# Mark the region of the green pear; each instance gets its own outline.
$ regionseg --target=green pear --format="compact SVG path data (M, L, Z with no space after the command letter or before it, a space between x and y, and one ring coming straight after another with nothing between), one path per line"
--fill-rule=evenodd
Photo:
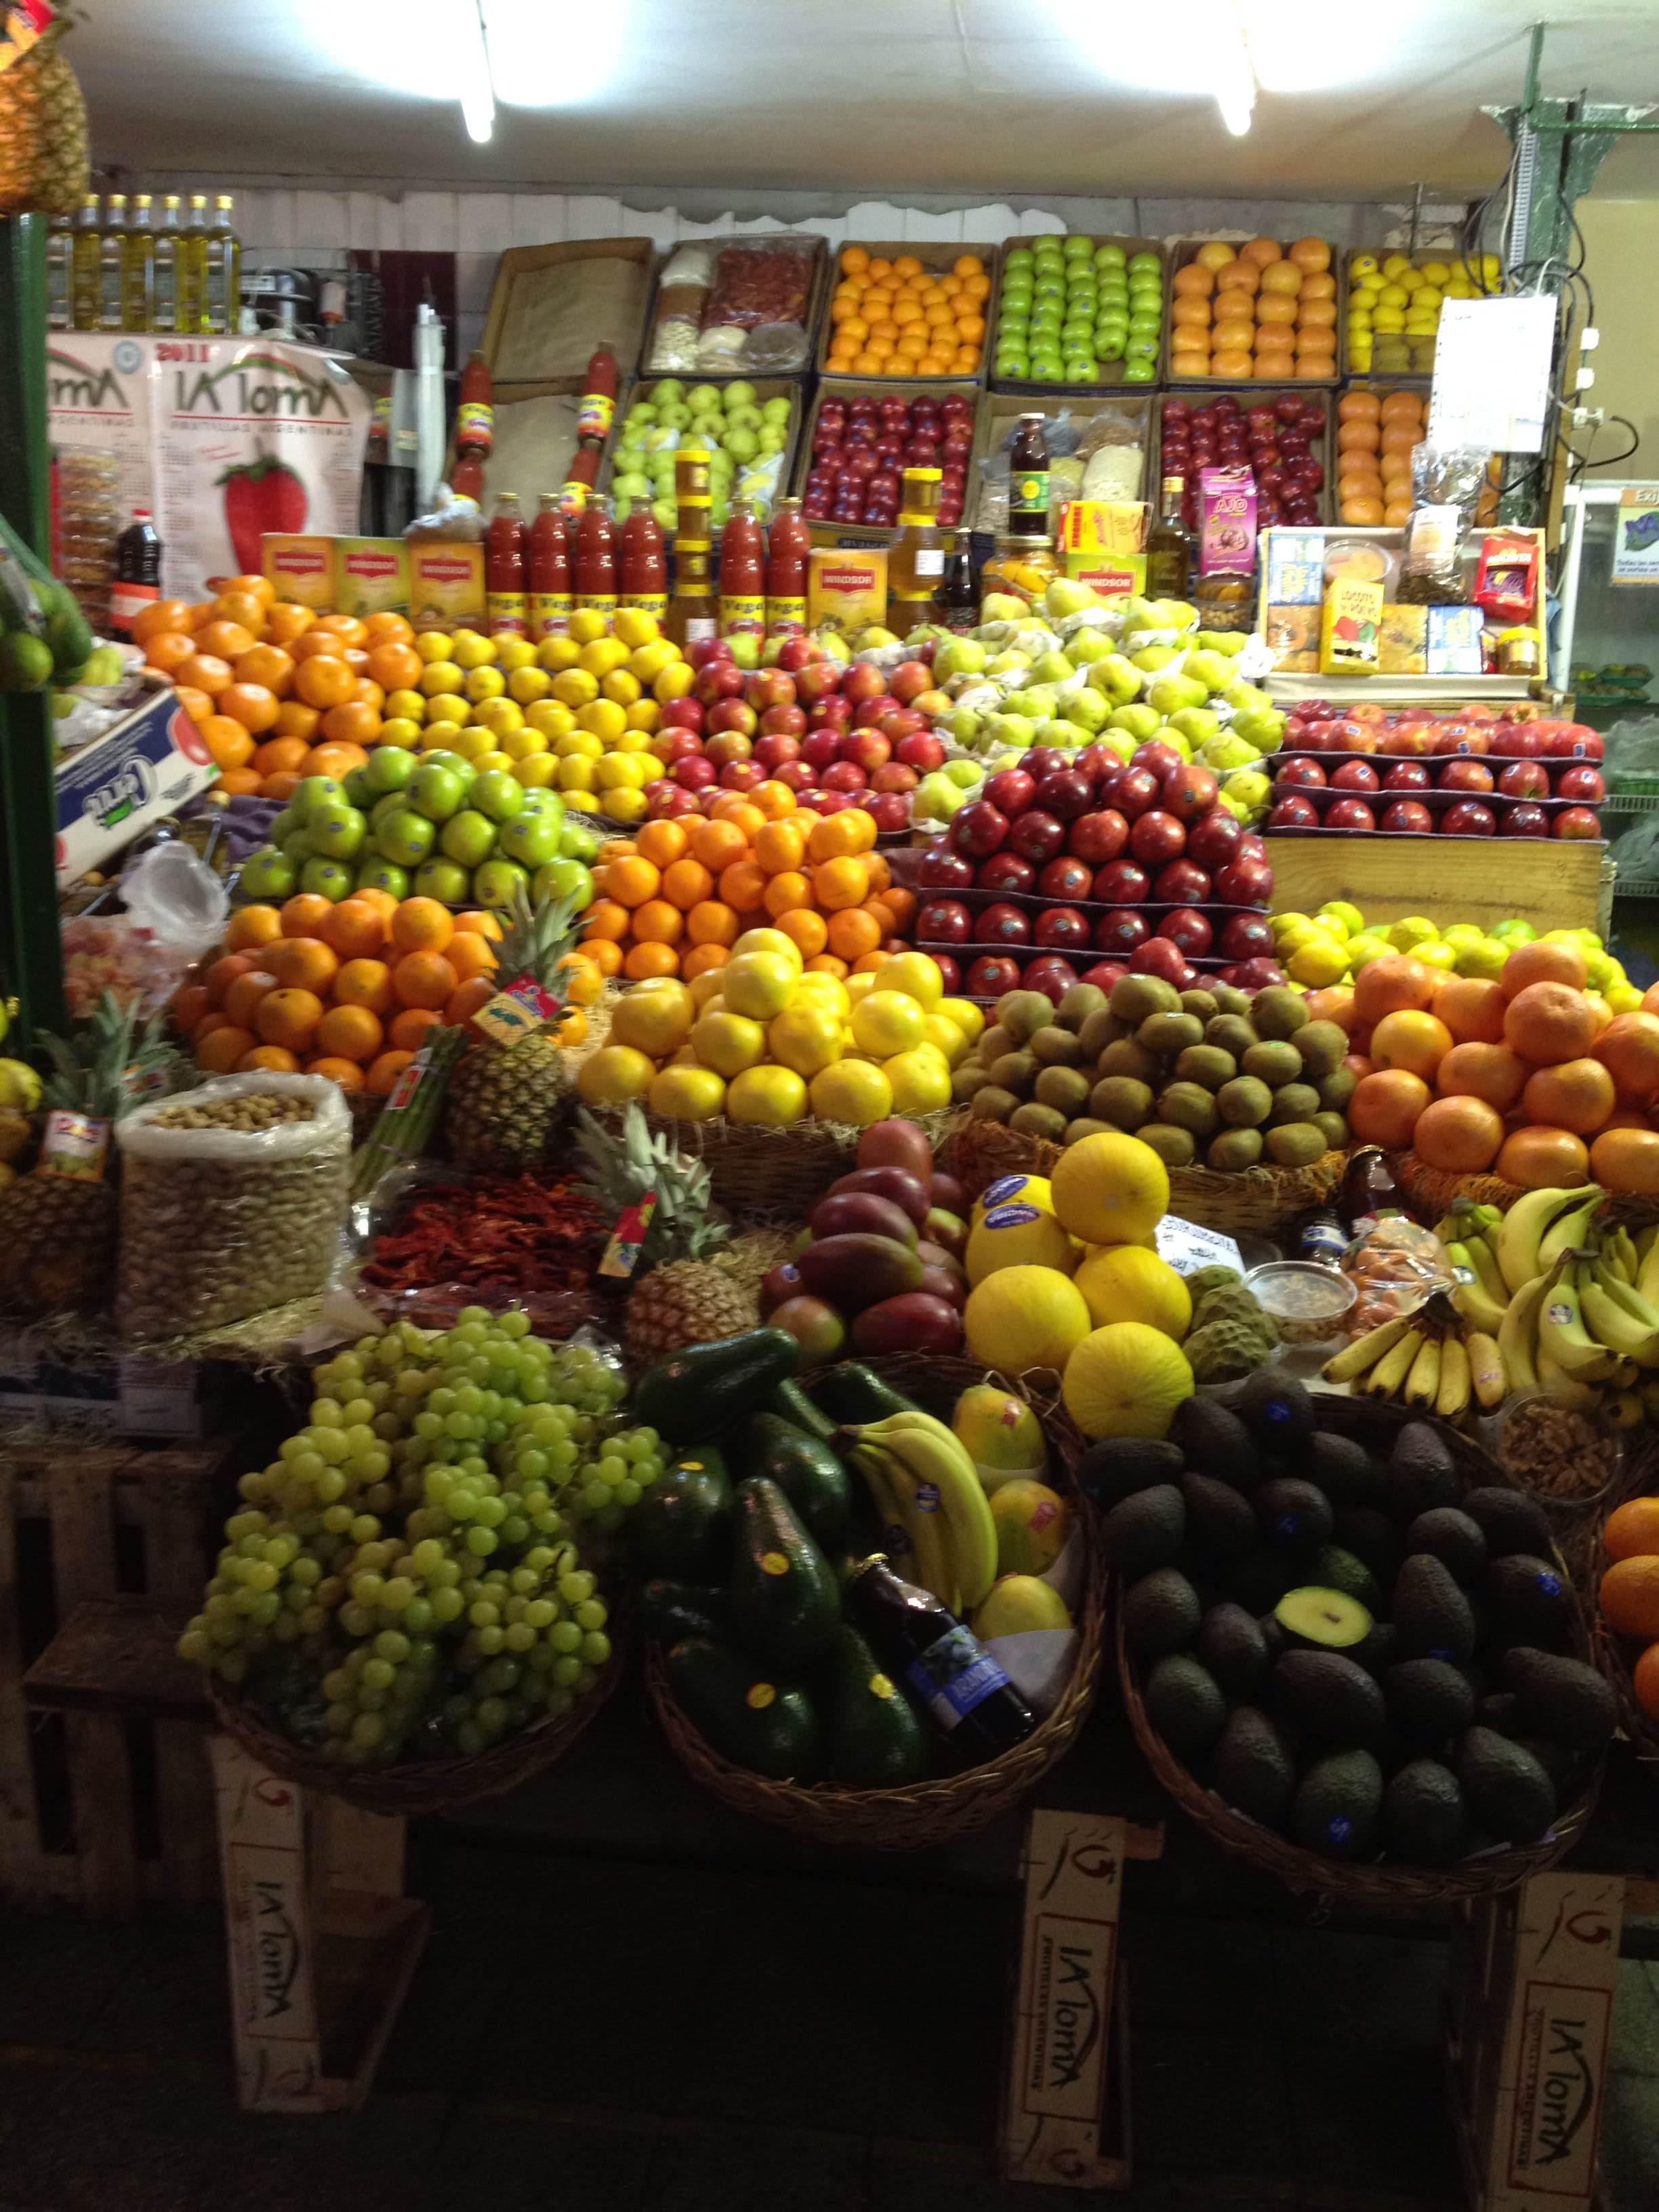
M982 623L1023 621L1029 616L1029 606L1023 599L1015 595L993 592L982 599L981 612Z
M1121 706L1114 711L1109 719L1109 727L1125 732L1139 744L1152 739L1160 727L1162 717L1151 705L1143 702Z
M1267 693L1242 680L1233 680L1221 694L1224 702L1237 711L1269 708L1272 703Z
M1244 632L1218 632L1208 630L1199 630L1195 641L1203 649L1222 654L1228 658L1235 658L1243 651L1248 634Z
M1124 601L1123 605L1126 629L1130 631L1161 627L1158 616L1157 604L1139 596L1132 595Z
M1183 665L1183 673L1203 684L1209 693L1223 691L1236 680L1231 662L1225 656L1204 651L1188 653Z
M977 762L957 760L946 763L940 772L959 788L968 792L975 788L983 779L984 770Z
M1243 737L1231 731L1209 738L1200 744L1197 754L1198 760L1219 775L1230 771L1249 767L1258 757L1253 746Z
M972 747L982 726L983 718L973 710L959 709L951 716L948 726L951 737L957 744L968 747Z
M989 718L988 731L991 741L1000 745L1006 745L1023 752L1035 742L1035 729L1032 719L1018 713L1005 712Z
M1072 722L1091 732L1097 732L1104 726L1110 711L1109 703L1105 696L1086 686L1071 695L1066 704L1066 713Z
M1107 659L1091 665L1086 679L1089 684L1100 690L1116 705L1125 704L1134 699L1145 687L1146 678L1142 672L1121 653L1114 652Z
M1103 631L1085 627L1074 632L1067 641L1066 651L1074 666L1087 667L1113 654L1115 651L1115 642Z
M1050 651L1042 653L1033 665L1031 673L1033 683L1049 686L1065 682L1076 673L1072 662L1062 652Z
M1030 656L1016 648L1010 647L1000 652L987 662L984 672L990 675L1000 675L1029 669L1030 664Z
M1144 647L1129 656L1133 665L1147 676L1155 676L1170 665L1176 658L1175 648L1165 646Z
M988 657L985 646L971 639L953 637L937 649L933 664L935 678L941 681L957 675L977 675L984 671Z
M1196 746L1219 732L1219 718L1208 708L1199 707L1180 708L1170 718L1171 726Z
M1247 708L1236 714L1231 728L1237 736L1247 740L1261 752L1271 752L1279 746L1286 725L1286 717L1281 711L1270 708Z
M1099 604L1091 586L1077 580L1057 577L1048 585L1044 596L1044 610L1050 617L1059 620L1085 611Z
M1127 765L1132 759L1139 742L1127 732L1109 726L1098 733L1097 742L1106 745Z
M1209 695L1201 683L1182 673L1170 673L1159 676L1148 690L1147 702L1165 718L1183 708L1201 706Z
M1220 787L1221 796L1230 801L1239 800L1253 814L1267 805L1272 787L1269 777L1256 769L1241 769L1228 775Z

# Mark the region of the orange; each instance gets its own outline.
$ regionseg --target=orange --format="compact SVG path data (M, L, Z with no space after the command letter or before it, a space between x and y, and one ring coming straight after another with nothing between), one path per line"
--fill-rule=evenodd
M1619 1015L1596 1036L1592 1049L1595 1057L1607 1066L1621 1103L1649 1103L1659 1091L1659 1018L1645 1011Z
M1640 1555L1659 1556L1659 1497L1650 1495L1630 1499L1610 1514L1602 1531L1602 1545L1609 1560L1614 1562Z
M185 626L194 633L198 633L214 617L211 600L191 603Z
M696 859L680 859L671 863L662 872L661 884L662 896L683 913L700 902L709 899L714 890L714 877L708 867Z
M390 611L383 611L364 617L365 643L370 650L386 642L411 644L415 635L413 626L406 617Z
M262 733L276 725L280 704L274 692L261 684L238 681L225 689L217 698L218 713L234 719L251 732Z
M1417 1121L1430 1102L1429 1086L1419 1077L1406 1069L1377 1070L1362 1078L1349 1102L1346 1113L1354 1136L1361 1144L1379 1144L1393 1150L1409 1146ZM1360 981L1370 972L1373 963L1362 971Z
M232 663L242 654L251 650L258 641L251 630L239 623L228 621L212 621L194 634L198 653L215 656Z
M852 962L879 947L883 933L879 920L862 906L838 910L830 915L827 927L827 939L830 951L842 961Z
M766 881L763 896L766 910L775 920L794 909L811 906L813 899L812 885L808 877L801 871L787 871L772 876Z
M689 982L700 974L725 966L730 958L729 948L722 944L708 942L696 945L681 957L680 973L683 979Z
M325 742L350 744L366 747L373 744L380 735L383 720L377 707L366 702L349 700L330 708L322 720L322 733Z
M1601 1618L1617 1632L1648 1639L1659 1638L1659 1556L1642 1553L1617 1559L1604 1574L1599 1589Z
M416 688L425 665L412 647L404 642L390 641L374 646L369 652L368 675L386 690Z
M641 823L635 844L640 855L660 869L665 869L685 855L690 842L690 834L683 823L673 819L662 819Z
M228 660L192 650L190 656L176 665L173 672L182 684L208 694L216 700L219 694L228 689L234 681L234 672Z
M239 657L234 665L238 683L264 687L279 702L291 690L295 665L292 657L283 648L260 643Z
M1404 1068L1431 1083L1441 1060L1450 1049L1454 1040L1446 1025L1430 1012L1407 1009L1388 1014L1376 1024L1369 1054L1377 1069Z
M445 955L464 983L473 976L494 976L499 957L491 941L479 933L457 931L445 949Z
M350 1093L361 1092L364 1087L362 1072L353 1061L337 1056L324 1055L306 1062L305 1072L309 1074L325 1076L337 1083L342 1090Z
M1569 1130L1584 1137L1599 1131L1617 1103L1612 1075L1598 1059L1585 1057L1538 1069L1528 1080L1522 1097L1522 1109L1530 1121Z
M584 946L584 951L605 977L614 977L622 972L623 957L620 944L608 939L596 939Z
M368 753L362 744L332 739L318 744L311 750L307 766L308 774L327 775L341 781L353 770L366 765Z
M343 646L362 649L366 644L368 635L366 624L357 617L337 614L329 614L319 617L316 627L319 630L337 635Z
M179 701L185 711L199 726L214 711L214 702L210 695L186 685L175 686Z
M741 915L759 910L767 896L768 879L757 863L750 860L741 860L723 869L718 880L719 898Z
M137 613L131 626L133 641L137 645L147 646L155 639L163 635L189 635L189 603L175 599L162 599L152 602Z
M1418 1156L1430 1167L1449 1172L1480 1172L1488 1169L1504 1141L1502 1115L1481 1100L1468 1096L1435 1099L1423 1110L1415 1125L1412 1141Z
M861 859L850 857L833 860L814 867L812 873L812 887L818 906L828 912L858 907L870 893L869 872ZM848 812L862 811L849 809Z
M300 1051L307 1049L325 1011L322 1000L310 988L282 988L264 996L256 1012L255 1024L260 1040Z
M1645 1713L1651 1717L1659 1717L1659 1642L1649 1645L1636 1662L1632 1673L1632 1687L1638 1704Z
M440 951L407 951L392 969L392 989L399 1005L437 1010L443 1006L458 985L457 972Z
M1479 1042L1494 1044L1502 1039L1505 1001L1501 985L1494 981L1448 975L1442 977L1436 988L1431 1012L1448 1029L1455 1042Z
M282 702L273 728L276 738L295 739L307 745L313 738L320 722L320 714L318 709L298 699L286 699Z
M1507 1045L1482 1040L1455 1044L1441 1062L1437 1073L1437 1089L1443 1097L1472 1096L1502 1112L1509 1111L1519 1100L1531 1071L1525 1061Z
M201 738L214 762L222 769L238 769L246 767L253 757L254 740L243 724L227 715L214 714L198 726Z
M787 785L774 779L767 779L755 787L749 795L753 804L760 810L769 823L793 815L797 810L796 794Z
M213 601L212 612L216 620L234 623L258 634L263 629L268 602L245 589L237 580L232 580Z
M284 1047L266 1044L257 1046L245 1054L236 1064L235 1073L246 1073L264 1071L295 1073L301 1072L301 1063L296 1054Z
M686 915L686 935L697 946L713 945L728 948L734 942L738 932L738 916L730 907L716 900L706 899L693 906Z
M488 909L476 909L465 912L453 917L454 928L457 933L478 934L500 942L505 934L499 917Z
M678 957L670 945L656 942L646 942L635 945L627 956L622 971L630 981L675 975L678 972Z
M374 1060L364 1074L364 1089L368 1096L387 1097L395 1088L398 1079L412 1061L415 1054L404 1048L384 1052Z
M474 1014L495 994L497 988L494 978L483 975L475 975L461 982L443 1009L443 1021L451 1025L462 1025L470 1021Z
M293 603L277 602L267 612L264 642L288 647L314 626L316 617L313 610Z
M684 932L684 916L679 908L663 897L645 901L632 912L632 928L635 941L672 945L678 941Z
M350 698L356 678L347 662L327 653L312 653L299 661L295 672L294 689L305 704L325 710L337 706Z
M441 1012L424 1007L409 1007L397 1013L389 1024L388 1035L392 1046L412 1054L422 1048L430 1030L442 1024Z
M385 961L376 957L361 957L349 959L332 978L332 995L337 1006L360 1007L378 1015L387 1013L393 1004L391 969Z
M188 1034L192 1043L198 1043L204 1038L220 1030L232 1025L228 1016L222 1012L215 1011L203 1014L191 1024Z
M259 960L245 954L232 954L221 957L210 964L200 979L208 992L210 1004L216 1007L222 1004L225 992L237 976L252 972L261 965Z
M252 1032L237 1025L225 1024L193 1040L193 1057L198 1066L211 1073L228 1073L234 1071L246 1053L254 1048L258 1041Z
M603 889L607 898L613 899L629 908L636 908L656 896L662 881L660 871L652 863L637 855L611 862L606 869Z
M1367 963L1355 980L1355 1008L1361 1029L1369 1029L1389 1013L1406 1010L1426 1011L1431 1005L1439 977L1438 972L1404 955L1388 955Z
M747 846L752 848L755 837L765 823L767 817L748 798L737 793L723 792L711 810L712 817L731 822L742 831Z
M225 942L228 951L236 951L270 943L282 934L280 910L270 904L253 904L241 908L233 914L227 928Z
M584 918L583 936L585 946L599 941L621 941L629 933L630 910L617 901L601 898L588 908Z
M391 922L391 940L400 953L422 951L441 952L448 945L455 928L448 910L438 901L426 896L415 896L401 901Z
M1344 395L1337 408L1338 420L1344 423L1357 421L1377 422L1381 412L1381 402L1375 392L1358 391Z
M323 925L333 909L333 902L317 894L299 893L289 897L280 910L282 935L289 938L320 936Z
M722 818L701 821L690 830L690 849L693 856L716 874L727 866L747 857L750 842L738 825Z
M1504 1039L1523 1057L1542 1066L1576 1059L1587 1054L1597 1032L1595 1018L1580 988L1560 981L1531 982L1510 1000L1504 1021Z
M1530 1125L1514 1131L1505 1141L1492 1171L1501 1178L1528 1188L1576 1187L1588 1181L1588 1151L1580 1138L1568 1131Z
M875 846L877 833L874 820L864 808L848 807L831 816L819 817L808 836L808 854L814 863L870 852Z
M319 994L327 990L341 966L337 956L321 938L300 937L281 939L261 953L261 964L285 987L300 988Z
M1582 949L1569 941L1538 939L1516 947L1506 959L1500 979L1506 997L1512 1000L1529 986L1542 981L1554 982L1581 992L1587 982L1587 965Z
M799 819L793 817L767 822L755 837L755 858L769 875L799 869L806 848L805 832Z
M829 940L829 927L823 916L811 908L802 907L791 909L777 918L780 930L797 945L804 959L823 951Z
M252 1026L258 1006L265 995L278 988L278 977L269 971L256 969L233 979L225 992L222 1002L222 1010L230 1022L241 1026Z
M806 972L824 973L831 975L842 981L850 971L848 964L845 961L830 954L815 955L805 963Z
M332 1006L325 1012L316 1031L316 1042L324 1054L360 1063L371 1060L380 1049L385 1038L381 1022L368 1006L353 1003Z
M343 962L378 955L385 944L387 927L377 906L359 896L352 896L335 906L319 926L319 935Z
M1611 1190L1646 1194L1659 1193L1659 1135L1650 1129L1626 1127L1607 1127L1590 1146L1589 1170L1593 1177Z

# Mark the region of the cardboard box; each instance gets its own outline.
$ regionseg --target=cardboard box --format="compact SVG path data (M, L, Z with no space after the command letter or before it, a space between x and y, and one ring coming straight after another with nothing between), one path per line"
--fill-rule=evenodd
M149 696L103 737L66 757L56 770L58 817L55 870L61 890L130 842L138 832L166 817L215 781L220 771L172 687Z
M0 1336L0 1425L102 1430L109 1434L163 1443L201 1443L211 1433L224 1398L225 1368L216 1364L112 1358L68 1367L41 1350L32 1332L13 1331Z
M1127 388L1131 393L1148 389L1146 385L1127 377L1125 360L1098 362L1097 379L1088 385L1054 384L1027 379L1000 377L994 374L995 335L1000 320L1001 296L1006 274L1006 256L1010 249L1031 244L1030 237L1018 236L1008 238L999 252L995 282L987 319L986 363L991 373L991 390L1000 394L1012 394L1046 400L1056 393L1092 396L1105 389ZM1159 284L1167 285L1167 272L1163 270L1164 250L1162 240L1150 237L1075 233L1091 236L1093 247L1113 243L1122 249L1127 262L1141 252L1158 255L1160 264Z
M379 612L408 613L410 599L408 550L402 538L344 537L334 540L335 562L334 611L359 617Z
M1428 609L1425 605L1389 602L1384 605L1382 623L1378 640L1378 672L1386 675L1426 674L1427 669L1426 650Z
M263 574L281 599L305 605L318 612L332 611L336 585L333 537L319 534L265 534L261 539Z
M1093 553L1077 553L1067 550L1064 556L1064 573L1068 579L1088 584L1103 599L1145 593L1146 563L1145 554L1109 555Z
M410 617L416 631L437 629L447 631L465 624L482 628L486 614L483 545L459 541L416 542L408 547Z
M493 374L498 405L504 388L567 378L580 384L597 344L609 341L624 380L633 371L640 349L655 247L648 238L615 238L564 241L536 246L508 248L500 255L487 315L482 349ZM562 301L572 304L574 270L583 263L610 261L620 264L622 307L607 330L586 328L574 335L558 313Z
M986 326L977 368L917 380L923 389L941 392L963 380L982 385L988 368L995 323L992 310L995 300L1000 247L980 242L865 240L846 240L826 258L823 291L830 300L841 279L842 257L850 246L860 246L872 259L883 258L891 262L906 256L920 261L924 271L938 276L951 274L957 260L969 253L977 257L992 288L978 310ZM896 380L885 374L862 374L843 370L830 371L829 362L836 329L825 308L815 325L817 338L816 366L820 375L844 376L859 389L869 392Z

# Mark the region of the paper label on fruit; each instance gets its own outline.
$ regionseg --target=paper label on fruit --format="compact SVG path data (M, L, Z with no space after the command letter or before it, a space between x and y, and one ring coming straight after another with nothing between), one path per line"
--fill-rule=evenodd
M596 1271L602 1275L623 1279L629 1278L636 1268L649 1226L658 1203L658 1194L653 1189L622 1212Z
M58 1109L47 1114L37 1173L87 1182L102 1182L111 1137L112 1123L106 1119Z
M1226 1266L1243 1273L1244 1265L1239 1246L1234 1239L1217 1231L1175 1216L1165 1216L1157 1224L1154 1234L1157 1254L1178 1273L1184 1276L1211 1266Z
M529 975L521 975L484 1004L472 1017L475 1026L487 1036L507 1044L515 1043L558 1018L562 1010L559 1000Z
M54 21L54 9L43 0L14 0L4 9L3 21L0 23L0 74L27 52Z

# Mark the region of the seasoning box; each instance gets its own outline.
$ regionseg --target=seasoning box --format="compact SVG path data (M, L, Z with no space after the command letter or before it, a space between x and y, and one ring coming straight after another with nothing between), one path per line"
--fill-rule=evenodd
M261 539L263 575L281 598L322 613L333 609L336 582L333 538L319 534L265 533Z
M1077 499L1066 507L1060 538L1060 550L1067 556L1135 555L1144 551L1148 522L1148 508L1145 501L1115 502ZM1074 573L1068 556L1067 574Z
M884 622L886 613L888 555L885 548L865 547L845 548L813 546L807 555L807 620L810 629L827 626L846 633Z
M336 565L334 608L337 613L361 617L377 612L407 613L410 596L408 550L401 538L342 537L335 540Z
M1087 585L1103 599L1141 595L1146 590L1146 564L1144 553L1116 555L1066 550L1064 556L1066 576Z
M1377 582L1345 574L1337 575L1325 589L1320 634L1320 672L1323 674L1367 675L1377 673L1379 638L1384 606L1383 586Z
M1319 668L1319 613L1323 593L1324 532L1272 528L1263 534L1265 561L1262 598L1262 632L1279 672L1313 675Z
M1378 671L1384 675L1414 675L1427 673L1426 644L1429 609L1422 605L1385 603L1378 644Z
M408 547L410 618L416 629L448 629L465 624L482 624L486 612L483 545L463 541L416 542Z
M1426 671L1429 674L1478 675L1484 672L1483 614L1477 606L1443 605L1426 607Z

